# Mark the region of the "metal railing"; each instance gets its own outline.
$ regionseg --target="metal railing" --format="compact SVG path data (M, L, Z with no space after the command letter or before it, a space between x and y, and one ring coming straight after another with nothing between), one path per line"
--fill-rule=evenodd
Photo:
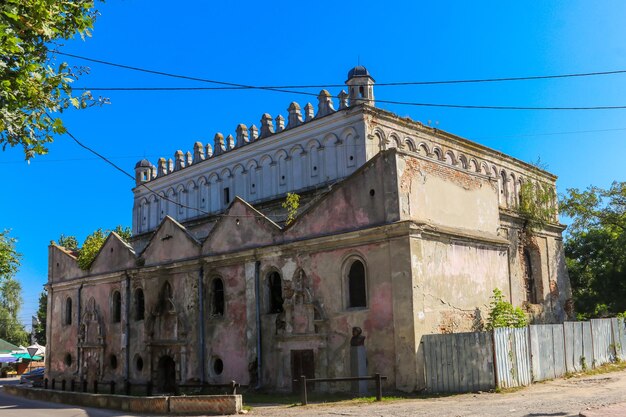
M307 405L308 403L307 383L308 384L327 382L342 382L365 381L373 380L376 384L376 401L382 401L382 381L387 380L387 376L382 376L378 373L372 376L354 377L324 378L317 378L309 379L303 375L298 379L293 380L293 382L300 382L300 387L301 405Z

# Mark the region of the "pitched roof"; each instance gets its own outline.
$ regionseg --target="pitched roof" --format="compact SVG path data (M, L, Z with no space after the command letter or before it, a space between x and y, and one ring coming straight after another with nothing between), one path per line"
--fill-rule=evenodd
M18 350L20 348L19 347L8 342L3 339L0 339L0 353L9 353L14 350Z

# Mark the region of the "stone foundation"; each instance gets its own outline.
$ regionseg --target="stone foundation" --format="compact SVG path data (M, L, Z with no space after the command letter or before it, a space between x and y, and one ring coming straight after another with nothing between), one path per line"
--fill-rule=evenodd
M48 390L15 386L4 386L3 388L6 393L34 400L53 402L90 407L114 409L129 412L147 414L197 415L213 414L218 415L225 415L238 414L242 409L242 399L240 395L190 396L179 397L175 396L143 397L70 392L54 390Z

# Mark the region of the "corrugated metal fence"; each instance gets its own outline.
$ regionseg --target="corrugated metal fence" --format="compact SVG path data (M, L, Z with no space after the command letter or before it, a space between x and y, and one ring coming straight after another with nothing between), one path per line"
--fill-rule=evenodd
M501 388L507 388L528 385L531 383L531 373L529 349L528 336L528 328L498 328L494 330L494 336L493 341L494 345L497 386Z
M494 380L493 349L490 332L476 332L474 333L440 334L422 336L422 343L426 361L425 375L428 389L433 392L468 392L492 389Z
M533 325L520 329L500 328L491 333L486 332L432 335L426 335L422 339L425 362L426 387L428 391L441 393L450 392L468 392L498 388L507 388L528 385L532 382L561 377L567 373L578 372L613 361L617 358L626 359L626 322L622 319L595 319L590 322L569 322L553 325Z

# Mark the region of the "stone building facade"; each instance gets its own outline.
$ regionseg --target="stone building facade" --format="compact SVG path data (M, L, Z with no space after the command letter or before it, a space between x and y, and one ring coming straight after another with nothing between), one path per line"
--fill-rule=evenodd
M368 373L387 374L389 387L411 392L425 387L420 337L425 334L471 331L481 328L493 289L498 287L514 305L523 306L535 322L561 322L568 317L571 291L564 260L560 225L556 216L546 226L529 233L518 210L520 192L524 183L555 190L555 175L481 145L375 107L373 79L364 67L356 67L348 73L347 92L339 93L337 110L328 91L319 93L316 113L312 105L289 104L287 119L263 114L260 127L238 125L235 136L216 134L213 146L196 143L191 152L176 151L173 160L160 159L156 166L143 159L136 166L132 242L128 243L112 232L87 272L78 267L73 253L53 243L49 247L48 378L144 383L152 379L157 390L172 391L176 384L203 382L220 384L231 380L274 391L290 391L294 376L337 377L350 375L350 340L354 326L363 329ZM299 193L301 203L295 220L286 225L283 203L287 192Z

